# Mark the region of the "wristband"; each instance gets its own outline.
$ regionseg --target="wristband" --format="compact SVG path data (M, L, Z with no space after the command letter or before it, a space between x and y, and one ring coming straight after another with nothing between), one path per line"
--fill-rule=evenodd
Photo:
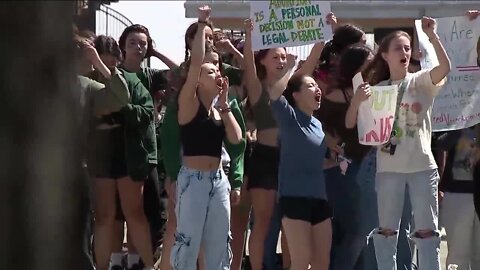
M231 108L228 103L226 103L222 105L227 105L224 107L220 105L216 105L214 106L220 113L229 112L231 111Z
M227 108L217 108L218 111L222 114L228 113L231 112L231 108L229 107L225 107Z

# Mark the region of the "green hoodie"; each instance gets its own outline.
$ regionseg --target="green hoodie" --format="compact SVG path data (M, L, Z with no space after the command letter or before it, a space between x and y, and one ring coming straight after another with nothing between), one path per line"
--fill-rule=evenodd
M106 88L96 92L93 103L97 110L101 110L109 112L119 111L123 113L125 122L125 151L128 174L134 180L140 181L145 180L149 172L150 164L157 164L157 156L154 119L153 109L154 111L153 101L149 92L143 85L135 73L130 73L117 68ZM128 94L121 89L128 89Z
M161 136L161 140L168 143L162 146L162 152L164 157L164 163L168 177L170 177L171 181L176 181L181 165L181 152L180 129L178 122L177 114L178 108L177 99L174 97L167 107L165 112ZM233 189L240 189L243 182L244 166L244 154L246 146L246 128L242 112L236 99L232 99L230 102L232 113L240 126L242 133L242 141L238 144L233 144L229 142L227 138L224 139L225 147L231 159L229 179Z

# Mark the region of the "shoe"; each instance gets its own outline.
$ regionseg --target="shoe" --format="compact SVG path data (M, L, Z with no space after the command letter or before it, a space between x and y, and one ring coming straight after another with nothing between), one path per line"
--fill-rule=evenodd
M122 266L118 265L114 265L109 269L112 270L124 270L124 268Z
M139 264L135 264L130 268L127 270L143 270L143 267Z

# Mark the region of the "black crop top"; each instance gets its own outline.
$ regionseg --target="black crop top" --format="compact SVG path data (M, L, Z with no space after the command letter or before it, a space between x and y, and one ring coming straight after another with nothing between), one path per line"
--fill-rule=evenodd
M209 117L207 109L200 103L197 113L193 119L188 123L184 125L180 125L180 137L183 149L183 156L208 156L221 158L223 140L225 136L225 130L223 122L216 124L214 120Z
M347 103L341 103L332 101L324 98L319 110L315 112L315 116L321 121L324 131L332 135L340 137L341 141L345 143L345 155L349 158L353 159L356 161L361 161L371 148L370 146L363 145L359 143L357 127L350 129L346 129L345 122L346 114L349 107L349 99L347 99Z

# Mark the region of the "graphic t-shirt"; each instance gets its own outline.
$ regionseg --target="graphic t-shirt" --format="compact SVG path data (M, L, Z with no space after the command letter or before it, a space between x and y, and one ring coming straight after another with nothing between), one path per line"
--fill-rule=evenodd
M377 172L413 173L437 168L437 166L431 150L431 143L432 125L431 121L432 107L434 99L444 82L443 80L435 86L431 81L430 70L422 70L415 73L408 73L404 80L394 81L390 83L398 85L406 83L405 91L399 109L397 125L399 129L399 141L394 155L384 151L379 147L377 153ZM377 85L382 86L388 85L390 81L382 81Z

